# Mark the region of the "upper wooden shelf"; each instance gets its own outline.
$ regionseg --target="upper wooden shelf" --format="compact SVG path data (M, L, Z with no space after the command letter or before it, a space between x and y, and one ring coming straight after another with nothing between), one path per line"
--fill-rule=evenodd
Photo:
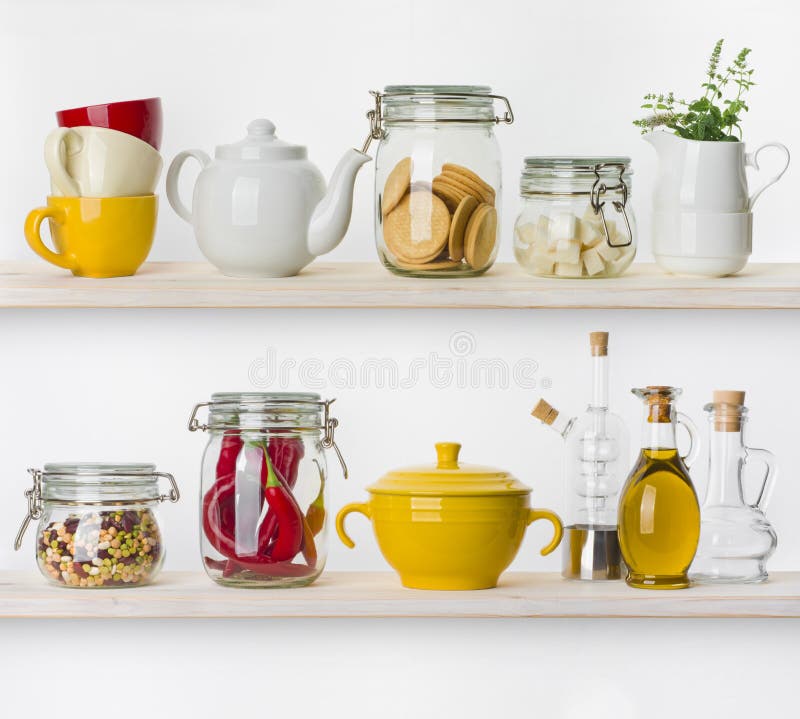
M536 278L526 274L514 263L497 264L483 277L446 280L403 278L392 275L376 261L367 263L313 263L299 277L267 280L226 278L207 263L147 263L135 277L100 280L73 277L69 273L39 262L0 262L0 308L15 308L427 308L590 308L627 309L650 308L677 309L800 309L800 264L753 264L734 278L702 279L664 275L655 265L635 264L622 278L595 280L567 280Z
M498 589L456 592L411 590L402 588L396 575L389 573L325 573L314 585L301 589L250 590L219 587L203 574L164 572L155 585L138 588L92 590L68 589L50 585L37 573L0 572L0 618L269 618L364 617L493 618L718 617L800 617L800 573L774 573L765 585L700 586L675 592L630 589L622 582L594 583L566 581L556 574L506 572Z

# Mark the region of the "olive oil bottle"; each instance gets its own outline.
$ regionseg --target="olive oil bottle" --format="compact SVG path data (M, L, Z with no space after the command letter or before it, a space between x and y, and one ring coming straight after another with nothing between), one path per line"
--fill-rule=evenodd
M677 387L651 386L633 391L646 404L641 453L622 490L618 515L620 548L628 570L626 581L631 587L651 589L679 589L689 587L688 570L697 549L700 531L700 507L688 469L699 453L696 428L691 420L674 410L674 401L682 392ZM679 455L676 442L676 428L679 423L687 427L691 440L690 452L684 457Z

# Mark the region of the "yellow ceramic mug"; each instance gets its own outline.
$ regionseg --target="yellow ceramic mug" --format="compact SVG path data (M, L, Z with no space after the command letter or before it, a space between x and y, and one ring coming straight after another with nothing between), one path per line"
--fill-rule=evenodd
M28 215L25 225L25 236L31 248L44 259L57 266L69 270L76 276L98 278L132 276L146 259L152 246L156 224L158 203L155 194L133 197L90 198L84 197L49 197L47 206L34 209ZM40 233L41 224L46 219L50 219L50 230L56 253L49 249L42 240Z

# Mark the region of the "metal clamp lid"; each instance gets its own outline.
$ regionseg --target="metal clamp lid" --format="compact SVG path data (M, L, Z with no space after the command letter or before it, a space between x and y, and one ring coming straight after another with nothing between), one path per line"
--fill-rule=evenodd
M373 140L380 140L383 136L383 102L385 98L414 100L422 99L438 100L481 99L499 100L505 104L505 110L502 116L496 116L491 120L480 118L446 118L428 119L418 118L413 122L428 123L485 123L492 120L496 124L510 124L514 122L514 115L508 97L496 94L479 92L416 92L412 93L382 92L373 90L369 92L375 98L375 107L367 112L367 116L370 126L370 132L362 147L362 152L366 153Z
M25 533L31 521L40 519L43 513L44 502L42 492L42 482L47 473L35 468L28 468L28 473L33 477L33 485L23 493L27 500L28 508L27 513L19 529L14 542L14 549L19 551ZM160 494L156 499L160 502L169 501L174 503L180 500L180 491L173 474L162 472L153 472L151 476L167 479L170 484L170 491L166 494ZM113 506L122 503L117 499L89 501L59 501L59 503L74 506ZM152 502L154 498L128 499L123 503L135 504L141 502ZM125 477L126 475L116 474L115 478ZM141 478L141 475L127 475L131 477Z
M601 163L594 166L595 181L591 190L591 206L595 214L600 214L606 243L611 247L629 247L633 241L633 235L626 209L628 195L628 188L623 177L627 166L623 163ZM605 201L601 201L601 196L608 192L614 192L619 191L622 196L622 200L612 200L612 204L615 210L623 216L626 226L628 238L626 242L613 244L609 233L604 210ZM600 171L610 167L619 171L618 181L616 185L608 186L601 180Z
M232 427L228 424L201 423L197 416L201 408L208 407L219 407L227 405L233 409L240 406L279 405L310 405L323 409L323 414L322 424L313 426L295 426L290 429L301 431L309 431L320 430L324 432L321 442L324 449L333 449L340 463L345 480L350 476L343 456L335 441L335 430L338 426L338 419L330 415L330 406L336 399L315 401L291 399L271 399L267 401L261 400L241 400L233 402L207 402L197 403L193 409L187 427L190 432L225 429L237 429L250 432L268 431L272 428L268 426L249 428ZM288 429L283 426L279 429Z

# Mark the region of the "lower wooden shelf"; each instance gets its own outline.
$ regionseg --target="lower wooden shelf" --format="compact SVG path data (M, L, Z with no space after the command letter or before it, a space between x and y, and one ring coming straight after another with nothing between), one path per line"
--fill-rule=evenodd
M607 618L611 617L718 618L800 618L800 572L775 572L767 583L759 585L698 586L676 592L632 590L621 582L591 583L564 581L558 574L506 573L497 589L467 592L420 591L402 588L394 573L326 573L312 586L300 589L250 590L219 587L201 573L164 572L155 585L137 588L84 591L51 586L35 573L0 572L0 618L403 618Z

